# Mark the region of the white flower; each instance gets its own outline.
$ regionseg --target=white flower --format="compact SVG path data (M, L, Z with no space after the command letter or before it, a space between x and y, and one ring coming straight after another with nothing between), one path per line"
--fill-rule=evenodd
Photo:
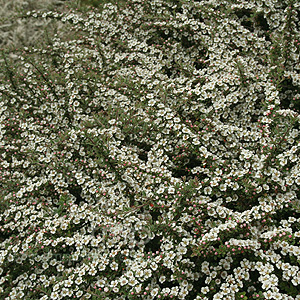
M185 247L178 247L177 250L180 255L182 255L186 254L187 250L187 248Z
M112 125L116 123L116 120L114 119L112 119L107 122L111 125Z
M121 279L120 277L120 282L121 286L123 286L127 284L128 282L127 278L126 277L122 277Z
M135 275L138 277L142 277L144 275L144 271L141 269L140 269L136 271Z
M131 286L135 286L138 282L135 278L129 278L128 280L128 284Z
M57 292L52 292L51 295L51 299L55 299L53 300L58 299L59 295Z
M147 278L151 277L152 273L153 272L149 269L145 269L144 271L144 275L146 279Z
M194 138L192 142L194 145L199 145L200 143L199 139L195 138Z
M170 194L174 194L175 190L174 187L169 187L168 190L169 195Z
M158 293L159 289L157 288L153 288L155 289L152 289L150 293L152 297L155 297Z

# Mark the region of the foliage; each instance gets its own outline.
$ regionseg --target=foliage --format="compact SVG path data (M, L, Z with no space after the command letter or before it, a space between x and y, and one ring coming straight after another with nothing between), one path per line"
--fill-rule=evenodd
M101 9L39 12L29 12L26 17L68 24L70 31L67 36L58 31L37 47L27 46L14 52L18 59L12 62L4 49L0 88L0 125L0 244L0 294L2 299L214 299L299 299L300 271L299 146L299 5L297 1L220 1L161 0L151 1L131 0L121 7L106 3Z
M87 6L91 7L100 8L104 6L105 4L110 3L114 4L119 6L125 4L126 2L126 0L118 0L120 1L115 0L111 1L105 0L80 0L79 2L79 6L84 7L82 6Z

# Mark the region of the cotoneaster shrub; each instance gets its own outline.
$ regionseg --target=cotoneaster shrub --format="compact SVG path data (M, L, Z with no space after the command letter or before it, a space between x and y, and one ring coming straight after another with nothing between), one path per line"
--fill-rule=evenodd
M51 19L72 25L69 37L61 37L59 31L43 48L29 47L19 50L17 63L11 63L4 50L2 68L5 75L1 82L0 227L1 257L0 294L2 299L280 299L299 299L300 272L299 137L299 5L297 1L166 1L159 0L151 1L131 0L124 9L108 3L101 12L31 12L26 18Z

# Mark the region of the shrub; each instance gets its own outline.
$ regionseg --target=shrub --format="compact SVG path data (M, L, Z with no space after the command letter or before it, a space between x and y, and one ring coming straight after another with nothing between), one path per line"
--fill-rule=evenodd
M11 64L4 50L2 67L5 75L0 86L1 104L1 192L0 236L1 248L1 295L2 299L221 299L297 299L300 281L299 260L299 213L299 106L299 4L295 1L254 1L239 4L234 1L151 1L131 0L120 10L116 5L106 4L102 11L30 12L26 18L51 19L72 25L70 35L62 38L58 32L42 48L26 47L18 52L18 63Z

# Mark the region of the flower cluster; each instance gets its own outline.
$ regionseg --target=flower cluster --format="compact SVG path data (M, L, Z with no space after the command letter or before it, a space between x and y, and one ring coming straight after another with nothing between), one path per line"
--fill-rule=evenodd
M121 9L112 4L105 4L103 10L58 12L29 12L26 17L58 21L71 27L70 35L57 31L44 47L28 47L15 51L18 59L13 65L5 55L1 66L4 75L0 85L0 245L0 294L2 299L148 299L299 299L300 273L300 222L299 187L300 183L299 100L300 95L299 64L299 2L292 0L213 1L169 0L142 1L131 0Z

